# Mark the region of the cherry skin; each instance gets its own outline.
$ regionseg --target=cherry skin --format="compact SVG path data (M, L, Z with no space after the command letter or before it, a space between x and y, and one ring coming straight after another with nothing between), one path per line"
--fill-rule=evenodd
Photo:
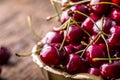
M100 70L97 68L89 68L88 73L91 74L98 76L100 75Z
M111 36L108 40L108 43L111 48L115 47L113 48L120 46L120 26L115 26L110 29Z
M64 37L63 32L59 31L51 31L47 33L43 40L44 40L44 43L61 43L62 42Z
M102 19L99 20L95 23L97 24L95 25L94 25L93 29L94 33L98 33L99 31L99 29L98 30L97 26L95 26L98 25L98 27L104 32L108 34L110 33L110 28L116 25L116 22L114 21L109 17L103 17L103 22L102 24Z
M69 28L68 33L66 38L66 42L71 43L76 43L80 42L81 39L83 35L83 31L79 28L80 27L76 25L73 25L69 26ZM65 34L66 36L66 32L65 30Z
M111 14L111 18L116 21L117 24L120 24L119 21L120 23L120 10L118 8L114 8L113 10L112 8Z
M85 46L81 44L71 44L75 52L82 50L86 47Z
M71 8L72 11L78 11L83 13L87 15L89 14L89 11L86 5L82 4L78 4L72 7ZM77 22L85 20L86 17L80 14L76 13L74 13L73 16L74 20L79 21Z
M1 65L0 68L0 75L2 71Z
M87 72L88 68L88 64L84 59L80 58L80 56L76 54L72 53L74 54L70 54L68 60L68 62L66 66L66 69L68 73L73 74L84 72Z
M103 50L100 46L94 44L94 45L89 46L87 50L86 51L86 60L95 67L101 67L99 66L105 62L106 61L97 61L99 60L95 61L92 59L97 58L105 58L106 56L105 57L105 52Z
M98 5L90 6L90 10L93 14L94 12L95 14L100 16L105 14L109 12L110 6L111 5L105 4L96 4ZM110 0L92 0L90 1L90 5L91 5L101 2L110 2Z
M66 45L68 46L64 46L64 48L67 54L65 55L68 56L72 53L75 51L74 50L72 46L70 45Z
M120 0L112 0L113 3L120 5Z
M62 12L61 18L61 22L62 24L66 22L69 18L68 14L68 10L66 10Z
M10 58L11 54L11 53L6 47L2 46L0 46L0 64L6 64Z
M101 64L100 70L101 76L104 78L116 78L114 79L120 78L120 73L119 75L120 71L120 61L116 61L112 63L106 63L102 65Z
M75 2L82 1L80 0L71 0L69 1Z
M90 20L93 19L95 23L100 18L96 15L92 13L92 14L90 14L90 18L87 18L84 20L81 26L84 30L87 31L89 34L93 34L93 25L95 24ZM90 18L92 18L90 19Z
M61 62L61 56L57 48L52 46L47 46L43 48L40 53L40 58L42 61L43 62L47 65L50 66L56 66L60 64Z

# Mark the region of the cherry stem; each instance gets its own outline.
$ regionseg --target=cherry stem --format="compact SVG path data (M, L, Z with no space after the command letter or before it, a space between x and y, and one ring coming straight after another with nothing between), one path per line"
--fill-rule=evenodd
M100 2L98 3L92 4L88 4L88 6L94 6L100 4L108 4L113 5L119 8L120 8L120 6L114 3L110 2Z
M81 50L83 51L80 57L82 57L89 46L94 43L94 41L97 37L98 39L98 36L102 33L98 33L95 38L94 40L91 40L93 41L89 43L84 50ZM77 51L76 53L80 53L82 51L80 50L81 51Z
M59 12L57 8L56 3L55 4L54 0L50 0L50 1L52 5L55 10L58 17L58 21L60 21L60 17Z
M37 38L40 40L41 39L36 33L33 28L32 24L32 20L30 16L28 16L27 19L28 22L28 26L32 32L36 37Z
M49 21L54 18L58 16L56 13L55 15L49 16L45 19L48 21Z
M66 31L66 35L65 35L63 40L59 49L60 52L63 47L68 33L69 25L70 27L71 18L71 16L68 20L68 22L66 24L67 28Z
M23 53L25 54L21 53L16 53L15 55L19 57L27 57L32 55L32 53ZM39 49L36 51L35 52L36 54L40 52L42 49L43 48Z
M53 1L61 4L62 3L61 0L53 0Z
M78 4L82 4L90 1L92 0L81 0L83 1L75 2L70 2L67 4L66 5L66 6L62 8L62 10L66 10L68 8Z
M105 42L107 50L108 57L109 59L109 63L112 63L111 56L110 57L109 47L106 40L105 39L104 35L102 33L101 36Z
M109 60L109 58L93 58L93 61L102 60ZM111 58L111 60L120 60L120 58Z

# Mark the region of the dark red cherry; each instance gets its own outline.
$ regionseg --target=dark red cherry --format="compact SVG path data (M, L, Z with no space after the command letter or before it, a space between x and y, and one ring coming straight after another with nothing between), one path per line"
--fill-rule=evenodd
M91 43L94 40L94 44L99 44L105 42L103 40L101 37L96 37L96 34L94 34L91 36L91 38L89 38L89 43ZM91 39L91 38L93 38Z
M113 10L112 8L111 14L111 18L117 22L117 24L120 24L119 21L120 23L120 9L116 8L114 8Z
M90 6L90 10L92 13L96 13L95 14L100 16L105 14L109 12L110 6L111 5L105 4L99 4L95 5L94 4L101 2L110 2L110 0L91 0L90 3L90 5L93 5L94 5L94 6Z
M6 64L10 58L11 53L6 47L2 46L0 46L0 64Z
M98 16L92 13L92 14L90 14L90 18L87 18L83 21L82 26L81 26L85 31L87 31L89 34L93 34L93 25L95 24L90 20L93 19L95 23L99 18ZM90 18L92 18L90 19Z
M100 70L101 76L104 78L116 78L114 79L120 78L120 61L116 61L112 63L108 63L101 65Z
M109 39L108 38L108 43L110 47L116 47L120 46L120 26L115 26L111 28L110 31L111 35Z
M49 66L58 66L61 62L61 56L57 48L52 46L47 46L43 48L40 53L40 58L42 61L44 63Z
M89 11L86 5L82 4L78 4L70 8L74 11L78 11L88 15L89 13ZM85 20L86 17L80 14L76 13L74 14L73 15L74 20L79 21L77 22Z
M89 74L92 74L98 76L100 75L100 70L97 68L89 68L88 71Z
M0 75L2 71L1 65L0 68Z
M51 31L47 33L43 40L44 40L45 43L61 43L63 40L64 36L62 31Z
M99 66L105 62L106 61L97 61L99 60L95 61L92 59L97 58L105 58L105 53L101 47L97 45L94 44L94 45L89 46L87 50L86 51L86 60L90 63L95 67L101 67Z
M69 45L65 46L64 47L64 48L67 54L65 55L68 56L72 53L74 52L73 46Z
M113 3L120 5L120 0L112 0Z
M61 18L61 22L62 24L66 22L69 18L68 14L68 10L66 10L62 12Z
M75 52L78 51L83 50L85 47L85 45L79 44L71 44Z
M66 42L72 43L76 43L80 42L81 38L82 38L83 32L80 28L80 27L76 25L73 25L69 26L69 28L68 33L66 38ZM65 34L66 36L66 32L65 30Z
M97 28L99 27L102 31L108 34L110 33L110 28L116 25L116 22L114 21L109 17L104 17L103 16L103 21L102 20L102 19L101 19L96 22L96 25L95 24L93 28L94 33L98 33L100 30ZM105 23L101 23L103 22L104 22ZM98 27L96 26L97 25L98 25Z
M117 50L114 54L113 57L118 58L120 58L120 51Z
M69 1L75 2L82 1L80 0L71 0Z
M80 56L76 54L70 54L68 60L68 62L66 66L66 69L68 73L73 74L84 72L87 72L89 66L88 65L88 64L84 59L80 58Z

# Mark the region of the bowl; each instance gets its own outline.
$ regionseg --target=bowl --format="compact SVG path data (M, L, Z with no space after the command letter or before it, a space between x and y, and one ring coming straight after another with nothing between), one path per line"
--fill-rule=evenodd
M68 72L65 72L61 70L50 67L46 65L40 60L39 53L41 51L39 51L42 46L43 48L43 43L41 42L37 42L39 43L35 45L32 50L32 56L31 54L34 63L36 63L39 67L41 71L45 78L45 80L102 80L102 78L98 76L93 75L86 73L81 73L72 75L67 73Z

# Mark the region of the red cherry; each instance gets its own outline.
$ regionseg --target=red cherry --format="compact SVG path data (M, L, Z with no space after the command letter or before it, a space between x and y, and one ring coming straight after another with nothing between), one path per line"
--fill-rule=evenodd
M57 48L52 46L47 46L43 48L40 53L40 59L47 65L52 66L56 66L60 64L61 62L61 56Z
M110 11L109 8L110 10L110 5L106 4L98 4L94 6L90 6L90 11L100 16L105 14L109 12ZM110 0L92 0L90 1L90 5L91 5L101 2L110 2Z
M108 43L110 47L116 47L120 46L120 26L115 26L110 29L111 36L108 40Z
M108 63L101 65L100 69L101 75L103 78L109 78L107 79L111 78L115 78L113 79L120 78L120 61L116 61L112 63Z
M94 45L89 46L87 50L86 51L86 60L90 63L95 67L101 67L99 66L105 62L106 61L95 61L92 59L97 58L105 58L106 56L105 57L105 52L103 50L100 46L94 44Z
M2 46L0 46L0 64L6 64L10 58L11 53L10 52L6 47Z
M2 71L1 65L0 68L0 75Z
M116 22L114 21L109 17L104 17L103 20L104 23L102 25L102 19L98 20L96 23L96 25L94 25L93 29L94 33L98 33L99 31L99 30L96 26L97 24L98 26L101 30L104 30L102 31L108 34L110 33L110 28L116 25Z
M98 76L100 75L100 70L97 68L89 68L88 73L91 74Z
M59 31L50 31L52 32L48 32L44 38L44 42L47 43L61 43L62 42L64 37L63 32Z
M61 22L62 24L66 22L69 18L68 14L68 10L64 11L63 10L61 17Z
M80 26L75 25L71 25L69 28L68 33L66 38L66 42L71 43L76 43L80 42L81 38L82 38L83 32L79 27ZM66 31L65 34L66 36Z
M116 21L117 24L120 24L119 21L120 23L120 10L118 8L114 8L113 10L112 8L111 14L111 18Z
M112 0L113 3L120 5L120 0Z
M82 1L80 0L71 0L69 1L75 2Z
M86 18L83 22L81 26L84 30L87 31L89 34L93 34L93 25L95 24L90 20L93 19L95 23L100 18L96 15L95 14L90 14L90 18ZM90 18L91 18L91 19Z
M70 54L68 60L68 64L67 62L66 68L68 73L73 74L84 72L87 72L89 66L87 65L89 65L84 59L80 58L80 56L76 54Z
M88 15L89 13L89 11L86 5L82 4L78 4L70 8L74 11L79 11L83 13ZM86 17L80 14L76 13L74 14L73 15L74 20L79 21L77 22L85 20Z

